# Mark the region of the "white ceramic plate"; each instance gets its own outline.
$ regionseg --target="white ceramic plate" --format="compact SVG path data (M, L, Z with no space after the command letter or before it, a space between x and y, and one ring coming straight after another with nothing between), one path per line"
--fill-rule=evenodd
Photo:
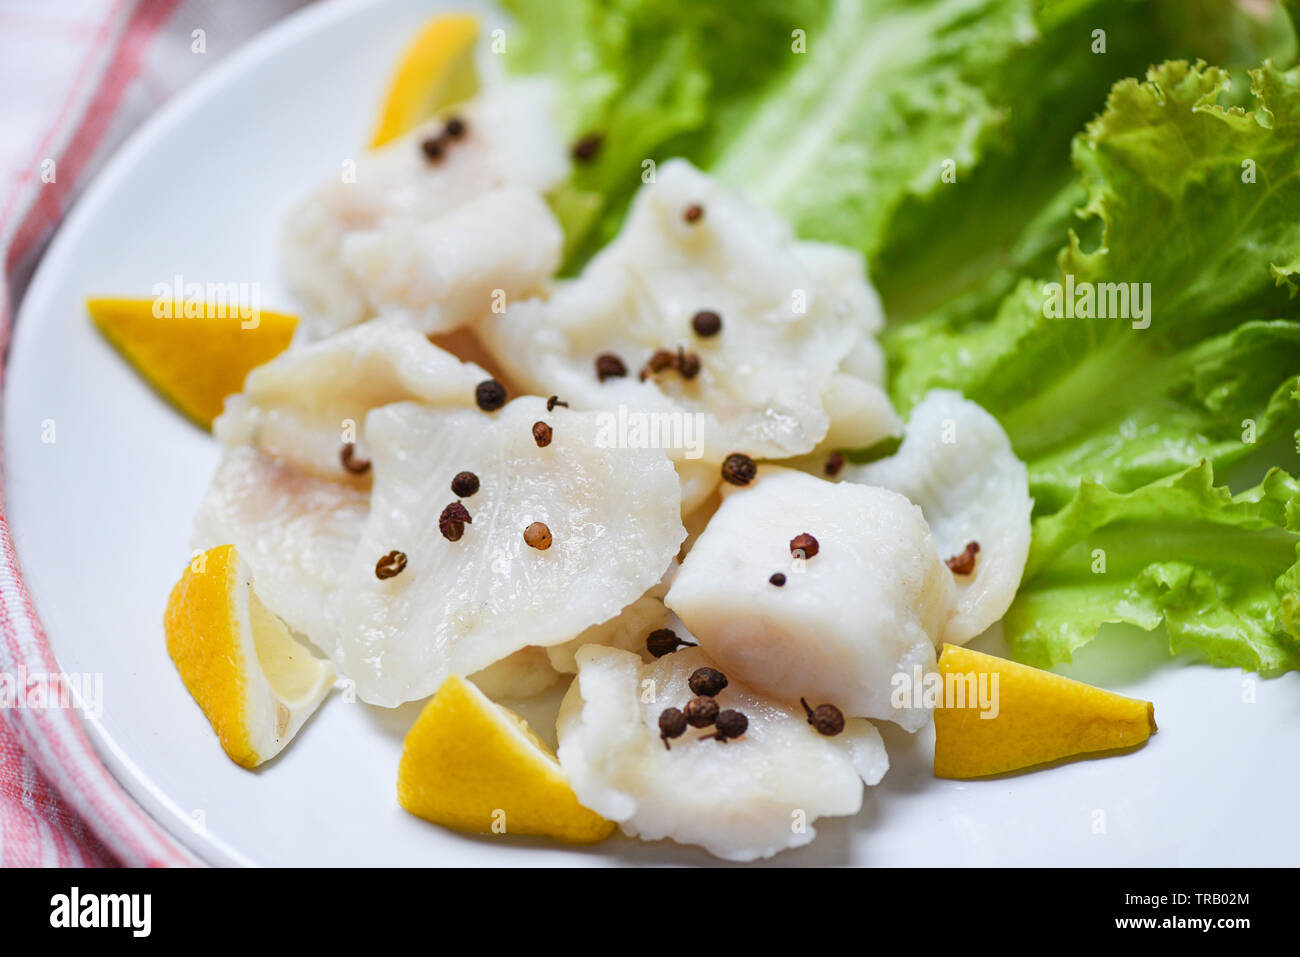
M9 362L4 426L9 514L22 568L64 671L103 673L104 713L87 724L91 739L116 777L172 834L207 861L221 864L332 865L712 863L704 852L667 843L645 844L619 837L593 849L573 850L540 841L460 836L409 817L395 802L395 778L402 737L418 711L415 704L390 712L332 698L279 759L253 774L228 761L165 654L160 618L169 589L188 559L192 515L218 458L215 443L162 403L95 332L82 307L87 294L141 295L179 273L191 281L260 282L264 308L292 307L275 271L273 229L287 203L361 150L387 72L412 29L441 4L397 0L325 4L294 17L233 56L141 130L82 199L45 258L21 310ZM1300 791L1300 673L1269 680L1168 659L1161 636L1115 631L1084 649L1070 674L1154 702L1161 730L1147 746L1123 757L1069 763L1038 772L968 783L935 780L929 770L933 735L884 731L894 767L856 818L822 821L813 845L775 858L777 864L973 865L978 864L1294 864L1300 857L1294 798ZM41 441L44 421L55 421L56 442Z

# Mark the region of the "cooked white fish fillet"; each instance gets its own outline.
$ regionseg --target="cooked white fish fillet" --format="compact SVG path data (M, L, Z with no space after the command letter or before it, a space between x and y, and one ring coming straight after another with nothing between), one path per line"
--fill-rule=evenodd
M902 434L903 424L888 397L880 387L850 375L837 373L833 378L825 400L831 424L827 434L812 452L781 462L783 466L799 468L817 475L824 475L826 464L831 454L838 451L869 448L882 440Z
M560 267L563 242L562 229L544 200L533 190L519 186L505 186L478 196L426 223L399 222L344 236L340 261L362 289L373 314L404 317L425 333L443 333L505 308L512 299L537 291Z
M647 661L652 660L646 643L650 633L660 629L670 629L680 636L684 633L684 625L663 605L663 600L680 566L675 557L663 578L638 599L620 611L615 617L587 629L571 640L545 648L553 669L565 674L577 674L576 652L588 643L620 648L637 653Z
M388 707L431 694L450 673L472 674L526 646L557 645L614 616L658 582L676 554L685 533L680 520L680 492L671 461L660 450L601 449L596 442L596 415L559 408L548 414L543 398L523 397L492 414L401 402L371 411L365 429L374 473L370 514L348 571L330 602L336 644L327 649L341 672L356 681L361 699ZM439 532L443 508L457 501L449 484L460 471L473 471L481 481L478 492L462 500L472 519L454 542ZM404 571L382 581L376 575L376 562L394 549L407 556ZM535 521L547 524L553 544L542 551L525 543L524 532ZM551 424L552 442L539 448L531 429L538 420Z
M231 543L252 572L260 601L296 632L314 641L333 631L324 611L327 597L342 577L355 550L368 514L368 493L354 485L317 478L253 448L242 446L228 449L198 510L193 545L200 550Z
M833 704L849 715L891 720L912 732L927 722L930 713L924 707L895 707L891 702L894 675L934 670L936 643L951 611L954 586L919 508L897 493L861 485L831 482L794 470L763 465L749 487L724 486L724 500L684 560L665 599L723 671L785 702L811 701ZM817 554L801 559L792 554L792 540L805 533L816 538ZM775 572L786 575L783 587L769 582Z
M439 238L448 230L437 221L491 192L510 185L541 195L566 177L570 161L552 118L555 88L544 80L496 84L455 111L466 122L466 136L450 144L439 161L430 163L421 150L422 141L443 128L441 118L376 151L366 153L321 184L293 208L284 222L280 244L281 265L288 284L304 305L303 332L315 338L371 318L377 310L371 295L392 297L395 285L361 260L345 262L344 246L382 243L386 236L411 238L421 226L433 231L423 256L446 247ZM536 203L502 218L478 222L460 238L466 249L458 256L464 275L439 274L412 293L440 292L463 313L465 303L458 282L463 278L476 285L489 270L499 276L497 286L519 295L548 278L552 270L539 268L545 258L535 254L514 262L520 240L551 243L557 234L550 215L539 219ZM425 317L432 327L451 328L456 316L435 314L429 301L419 297L402 303L413 314ZM505 244L494 249L493 239Z
M716 491L721 482L721 472L718 463L699 460L682 459L674 462L679 478L682 491L682 513L684 517L699 509Z
M1032 504L1025 465L1017 458L1001 425L979 405L950 390L933 390L913 409L897 454L867 465L845 467L843 479L887 488L904 495L922 509L943 559L961 554L972 541L978 543L974 575L955 575L956 595L952 615L941 633L944 641L960 645L979 634L1003 616L1018 589L1030 545Z
M744 736L725 742L701 739L706 732L692 728L665 748L657 723L666 707L683 707L693 696L687 681L696 668L715 665L701 649L683 649L646 664L635 653L591 644L577 652L579 671L562 704L557 724L559 761L581 803L618 822L627 835L698 845L726 860L749 861L809 843L816 835L811 823L819 817L855 814L861 807L864 783L876 785L888 768L888 758L877 730L866 720L849 718L842 733L826 738L810 727L800 706L789 707L751 690L735 677L716 699L721 708L740 710L749 720Z
M582 647L591 644L617 648L637 654L646 660L650 660L646 642L650 633L677 624L676 633L680 636L684 630L664 605L661 594L647 594L626 607L614 618L591 627L569 641L549 647L545 650L555 671L574 675L578 670L576 655Z
M552 687L560 680L561 674L551 664L548 655L551 649L527 646L469 676L484 694L496 701L504 699L518 700L532 698Z
M474 406L476 385L490 377L481 367L461 361L430 343L423 334L401 320L378 320L318 342L293 348L249 373L242 393L228 398L222 415L213 423L214 434L227 445L251 444L320 477L346 480L356 478L343 467L340 456L344 442L354 440L356 460L365 461L364 417L371 408L409 399L441 406Z
M772 459L810 452L828 432L827 391L844 365L878 378L861 382L879 392L879 350L871 337L883 324L879 303L857 252L827 244L797 241L785 220L748 203L681 159L660 165L656 183L641 188L619 236L591 260L579 278L557 283L546 297L515 302L501 315L488 316L477 328L481 341L516 381L537 394L558 394L578 408L665 414L649 421L676 460L700 452L704 461L717 464L734 450ZM675 354L679 347L699 362L698 375L682 376L680 361L641 380L639 373L659 349ZM598 379L595 363L601 353L619 356L627 375ZM721 316L721 331L705 337L694 331L693 317L704 310ZM888 433L893 415L887 423L857 422L859 431ZM687 222L683 211L697 204L704 212L695 222Z

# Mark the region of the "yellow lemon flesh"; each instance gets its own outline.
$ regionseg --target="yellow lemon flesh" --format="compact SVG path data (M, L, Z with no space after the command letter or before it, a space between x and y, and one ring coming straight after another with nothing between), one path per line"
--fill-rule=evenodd
M87 301L88 310L97 327L148 382L190 419L208 429L221 410L226 397L241 390L247 373L287 349L298 321L294 316L264 310L243 318L232 305L220 309L216 303L195 304L194 311L202 310L203 315L169 317L149 299L94 298Z
M937 777L962 779L1000 773L1078 755L1131 747L1146 741L1156 729L1153 703L1129 698L1051 673L953 645L945 645L939 660L939 672L944 681L944 695L934 714L936 733L934 772ZM948 692L961 686L961 695Z
M476 92L478 84L473 58L473 50L478 34L478 20L470 14L451 14L432 18L426 23L408 46L393 75L370 144L372 148L381 146L411 131L447 106L468 99Z
M441 685L406 736L398 776L398 800L408 812L437 824L466 831L547 836L573 844L592 844L606 839L616 826L579 803L553 755L518 716L491 701L470 682L454 674Z
M283 622L264 607L252 590L249 572L231 544L213 548L195 558L171 592L164 618L167 649L186 686L210 722L229 758L250 769L272 758L284 748L327 695L334 681L333 670L293 637Z

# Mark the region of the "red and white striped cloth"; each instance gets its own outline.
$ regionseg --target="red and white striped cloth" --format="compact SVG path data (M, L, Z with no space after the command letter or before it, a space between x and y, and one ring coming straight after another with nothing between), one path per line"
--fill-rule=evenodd
M0 0L0 130L0 249L5 281L0 287L0 347L7 353L11 324L24 287L50 237L89 180L124 138L169 96L254 33L301 4L304 0L58 0ZM195 863L119 786L96 757L72 710L0 707L0 866L177 866ZM59 670L21 576L4 509L0 503L0 675L52 674ZM41 177L42 166L53 160L55 177Z

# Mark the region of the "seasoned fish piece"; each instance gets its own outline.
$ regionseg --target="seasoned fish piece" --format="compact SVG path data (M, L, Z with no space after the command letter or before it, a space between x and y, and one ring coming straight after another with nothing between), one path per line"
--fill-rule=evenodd
M503 699L519 700L535 697L555 685L561 678L560 672L551 666L548 654L551 649L532 646L527 646L469 676L470 680L486 695L496 701Z
M740 711L749 721L743 736L724 742L703 739L708 730L689 729L665 748L658 723L665 708L682 708L693 696L687 681L698 667L717 667L700 648L686 648L645 664L639 656L616 648L588 645L577 652L578 676L567 693L558 717L559 761L581 803L620 824L626 834L648 840L671 839L680 843L699 845L720 858L747 862L812 842L816 818L855 814L861 807L864 784L877 784L888 768L888 759L878 732L869 721L849 717L839 735L823 736L810 726L800 705L787 706L748 688L735 676L715 698L720 708Z
M476 385L490 377L481 367L461 361L430 343L421 333L400 320L380 320L314 343L293 348L249 373L243 392L227 399L224 413L214 422L214 434L228 445L251 444L319 477L334 479L353 478L340 459L344 441L354 440L357 465L365 461L365 441L361 434L366 413L373 408L407 399L443 406L474 406Z
M253 574L259 599L294 631L323 647L322 638L333 633L324 613L326 599L341 578L358 543L368 512L369 493L351 484L317 478L254 448L243 446L228 449L198 509L193 546L201 550L232 543Z
M380 302L389 307L399 304L426 324L425 332L448 328L489 311L489 301L478 302L476 290L489 272L499 276L496 286L513 296L530 292L551 276L560 253L558 228L540 203L513 204L510 216L475 222L473 230L461 237L466 249L458 261L464 272L434 275L425 286L409 286L410 299L393 295L399 288L367 259L366 250L394 241L424 236L423 256L438 252L454 222L439 223L462 207L506 186L520 187L536 197L560 183L568 173L568 157L552 120L554 88L543 80L497 84L456 110L467 126L465 136L452 142L434 162L420 148L425 139L442 130L442 118L361 158L307 195L287 215L280 241L281 265L288 284L304 305L303 328L308 336L319 337L373 317ZM540 246L520 260L518 243L529 238ZM447 298L448 309L439 311L427 297L435 293ZM344 254L350 244L353 259Z
M525 187L505 186L478 196L426 223L400 222L344 236L341 249L341 263L364 291L371 311L377 315L403 317L425 333L445 333L505 307L511 299L537 291L559 267L564 234L543 198Z
M557 645L614 616L658 582L676 554L685 533L680 520L680 492L671 461L660 450L602 449L595 443L596 415L560 408L547 413L544 399L524 396L494 413L399 403L374 410L365 421L374 477L370 513L356 553L329 605L337 643L328 650L341 672L356 681L360 698L390 707L434 692L449 673L472 674L526 646ZM464 470L476 474L479 490L458 500L450 489L451 479ZM400 574L377 578L376 562L396 549L406 557ZM442 513L459 500L470 516L458 526ZM551 442L540 447L532 429L539 420L552 426ZM533 523L544 523L549 536L524 535Z
M892 410L880 389L879 350L872 337L882 324L880 305L857 252L829 244L797 241L786 221L747 203L681 159L660 165L655 183L640 190L619 236L591 260L579 278L557 283L546 297L513 302L503 314L490 316L476 327L482 342L516 382L539 394L560 394L576 408L619 411L622 432L647 423L677 460L697 458L716 466L731 452L744 451L756 457L779 458L810 452L831 428L826 398L838 375L853 375L879 396L880 423L857 418L856 433L887 435L894 423ZM692 223L682 214L690 206L701 205L704 214ZM858 400L847 404L859 416L870 404ZM599 372L597 359L609 353Z
M921 507L943 559L960 556L971 542L979 544L972 574L955 574L956 597L952 613L941 634L944 642L961 644L978 635L1003 616L1018 589L1030 545L1032 504L1025 465L1017 458L1003 429L990 414L955 391L933 390L912 410L900 449L894 456L867 465L845 467L843 479L893 489Z
M725 672L786 703L797 704L800 698L833 704L849 715L891 720L912 732L929 720L925 707L895 708L891 701L894 676L935 669L935 645L950 614L954 586L919 508L897 493L865 486L831 482L794 470L763 466L748 487L724 486L724 500L685 558L665 600ZM784 574L784 585L772 584L771 575ZM796 543L803 535L811 535L815 543Z
M649 661L650 656L646 649L647 637L656 630L677 627L673 630L680 636L685 630L663 604L662 593L656 595L651 592L626 607L615 617L585 630L578 637L546 649L552 667L561 673L574 674L578 671L576 656L580 649L589 644L620 648L635 653Z

